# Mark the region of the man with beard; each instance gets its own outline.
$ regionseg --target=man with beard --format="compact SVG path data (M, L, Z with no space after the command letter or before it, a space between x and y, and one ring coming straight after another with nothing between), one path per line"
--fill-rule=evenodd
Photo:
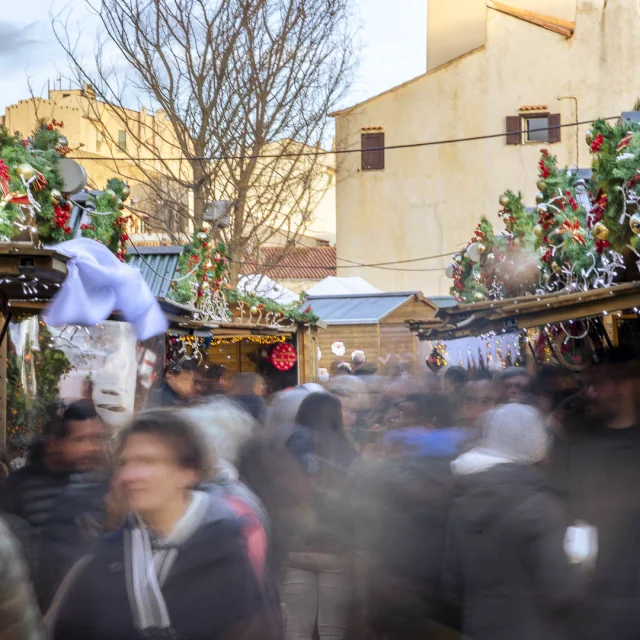
M52 599L58 586L70 568L94 544L102 530L105 516L105 497L108 489L106 462L106 428L98 416L92 403L82 399L68 406L61 419L54 427L52 437L56 447L60 464L66 475L66 482L54 503L51 511L39 530L41 535L39 567L35 582L39 602L44 612Z
M559 434L552 455L552 470L559 489L564 492L572 518L597 528L598 555L589 593L584 603L584 609L576 619L575 637L584 640L631 640L640 637L640 491L640 425L637 412L637 403L640 373L635 350L625 347L612 350L604 364L591 370L591 386L578 402L572 403L573 410L565 413L564 431Z

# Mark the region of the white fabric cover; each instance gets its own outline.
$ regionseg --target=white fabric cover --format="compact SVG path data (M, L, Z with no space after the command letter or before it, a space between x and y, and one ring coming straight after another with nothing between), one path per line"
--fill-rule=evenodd
M67 264L68 274L60 290L51 303L46 313L46 322L52 326L63 326L69 324L90 326L106 320L116 310L121 312L126 320L134 326L137 338L141 341L166 331L168 323L159 305L138 269L121 262L107 247L96 241L85 238L78 238L56 245L57 250L71 257Z

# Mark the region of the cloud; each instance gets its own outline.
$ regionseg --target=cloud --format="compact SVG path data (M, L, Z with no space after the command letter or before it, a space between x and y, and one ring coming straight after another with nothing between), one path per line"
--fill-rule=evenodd
M36 21L26 25L21 25L11 22L0 20L0 57L6 58L13 57L17 54L41 45L42 41L41 35L43 25L42 21Z

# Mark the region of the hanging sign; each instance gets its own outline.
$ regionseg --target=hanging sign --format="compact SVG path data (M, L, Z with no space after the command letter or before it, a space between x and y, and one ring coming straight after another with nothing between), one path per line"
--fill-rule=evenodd
M297 353L295 348L293 345L286 343L282 343L274 346L271 352L271 356L270 357L272 365L277 369L281 371L287 371L293 368L297 361Z
M339 341L335 341L331 346L331 349L333 354L339 357L343 357L344 356L346 352L346 348L343 342Z

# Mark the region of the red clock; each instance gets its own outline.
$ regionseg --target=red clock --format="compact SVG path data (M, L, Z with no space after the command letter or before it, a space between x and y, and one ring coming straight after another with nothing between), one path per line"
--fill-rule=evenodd
M293 345L286 343L281 343L274 346L271 352L270 359L273 366L280 371L287 371L293 368L297 361L297 353L295 348Z

